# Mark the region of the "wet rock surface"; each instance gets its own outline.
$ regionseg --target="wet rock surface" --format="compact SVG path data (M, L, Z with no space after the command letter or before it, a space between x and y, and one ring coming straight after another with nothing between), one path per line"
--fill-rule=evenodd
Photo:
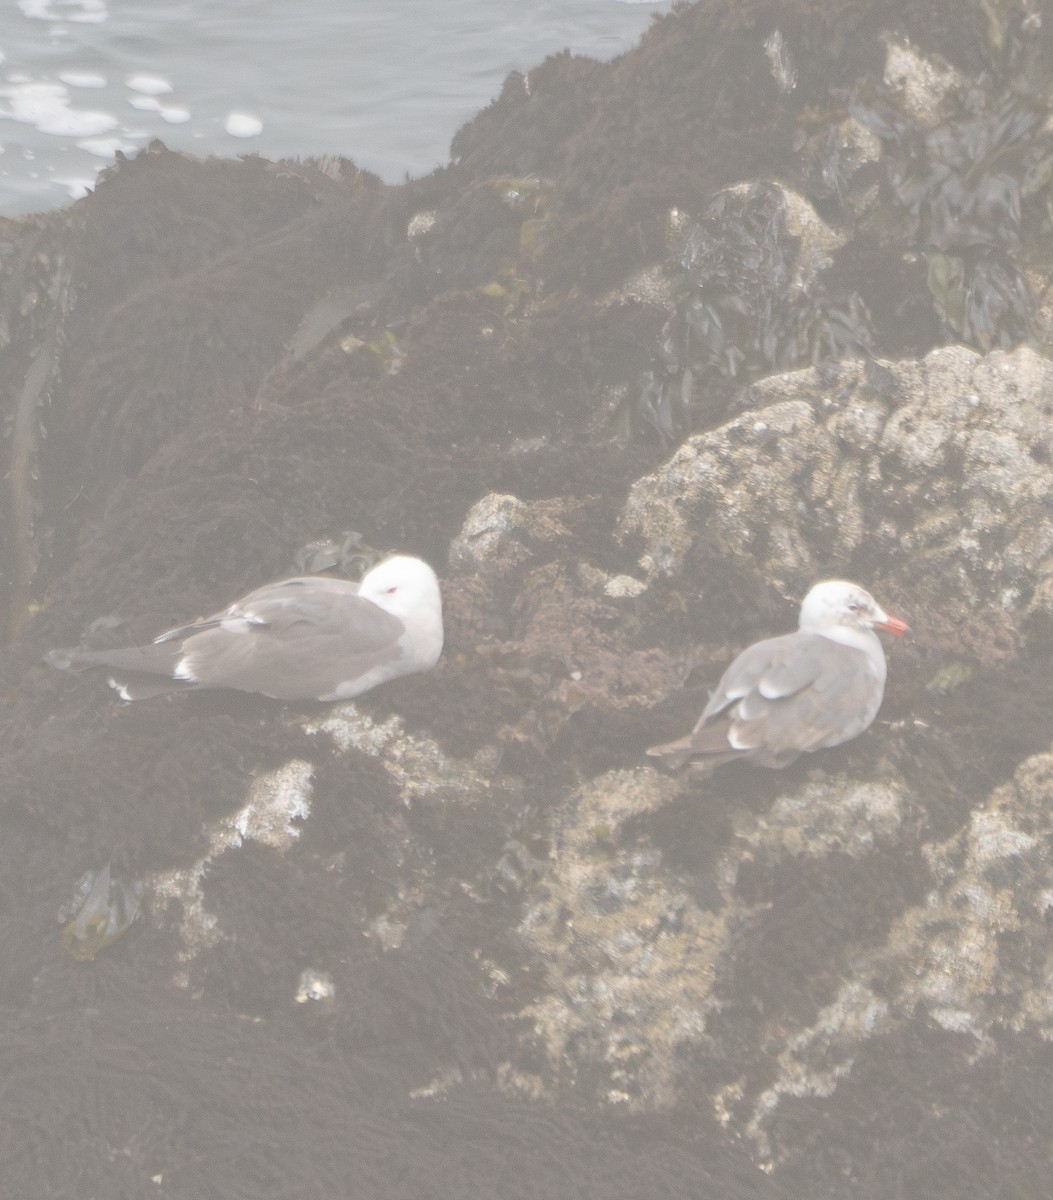
M5 781L0 974L0 1157L11 1194L81 1197L718 1197L1045 1197L1049 1182L1051 986L1047 960L1053 789L1053 372L1048 355L1053 10L1047 6L837 3L711 4L675 9L629 55L607 66L560 56L519 77L455 139L456 163L426 179L388 188L348 163L193 162L155 145L68 210L0 227L6 647L0 681L0 763ZM348 706L286 705L231 692L119 704L98 676L50 672L39 659L52 645L137 643L317 557L352 568L360 545L422 554L443 578L447 644L434 672L389 683ZM885 707L866 735L777 772L732 765L705 779L654 770L643 749L689 728L730 656L751 640L791 628L803 590L822 575L855 577L914 626L913 640L891 648Z

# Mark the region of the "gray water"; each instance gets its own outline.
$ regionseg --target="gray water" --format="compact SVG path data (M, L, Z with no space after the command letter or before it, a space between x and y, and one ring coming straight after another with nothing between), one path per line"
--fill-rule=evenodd
M496 96L509 70L527 70L562 49L607 60L633 46L656 13L667 11L672 2L643 3L624 0L253 0L5 0L0 10L0 216L50 208L84 194L119 150L131 155L157 136L173 147L199 156L256 153L268 158L343 155L391 182L426 173L448 160L449 141L460 125Z

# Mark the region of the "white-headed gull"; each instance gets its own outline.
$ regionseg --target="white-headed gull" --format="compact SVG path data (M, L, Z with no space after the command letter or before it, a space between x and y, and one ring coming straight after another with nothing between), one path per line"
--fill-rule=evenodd
M675 768L687 763L705 770L736 759L747 759L774 769L788 765L803 753L835 746L864 732L874 720L882 701L887 671L884 649L874 631L879 628L900 636L909 629L905 622L884 612L866 590L851 582L827 580L813 586L802 603L798 631L755 643L738 655L728 668L691 733L682 739L650 748L647 753Z
M141 699L176 690L232 688L280 699L332 701L349 699L398 676L429 670L437 662L444 642L439 582L432 568L418 558L397 554L372 567L359 584L330 577L312 576L287 579L260 587L218 614L162 633L151 645L116 650L52 650L46 660L63 670L103 666L115 673L110 682L125 700Z

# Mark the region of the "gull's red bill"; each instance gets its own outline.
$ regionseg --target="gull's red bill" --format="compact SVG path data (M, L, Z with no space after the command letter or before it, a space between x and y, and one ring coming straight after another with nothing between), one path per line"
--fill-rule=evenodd
M886 615L885 620L881 621L875 622L875 627L891 633L896 636L901 637L910 630L910 626L904 621L897 617Z

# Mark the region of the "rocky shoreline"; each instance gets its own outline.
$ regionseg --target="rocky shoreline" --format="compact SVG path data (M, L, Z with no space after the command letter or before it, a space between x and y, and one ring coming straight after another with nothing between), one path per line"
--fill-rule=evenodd
M1053 9L1049 4L725 3L677 7L631 53L608 65L561 56L508 80L500 97L457 135L449 168L394 188L344 162L193 161L155 144L65 211L0 224L6 648L0 690L4 815L0 1054L6 1067L0 1157L11 1194L118 1197L728 1197L1044 1197L1049 1170L1053 981L1045 936L1053 893L1053 390L1050 228L1053 218ZM39 660L52 645L135 643L294 569L322 538L345 545L421 554L442 578L448 642L438 668L333 708L216 692L120 707L100 681L50 672ZM777 772L731 766L703 781L654 769L643 748L680 732L737 648L791 625L808 583L825 576L856 578L913 625L913 640L892 650L884 709L866 735ZM93 880L124 881L108 937L66 931Z

